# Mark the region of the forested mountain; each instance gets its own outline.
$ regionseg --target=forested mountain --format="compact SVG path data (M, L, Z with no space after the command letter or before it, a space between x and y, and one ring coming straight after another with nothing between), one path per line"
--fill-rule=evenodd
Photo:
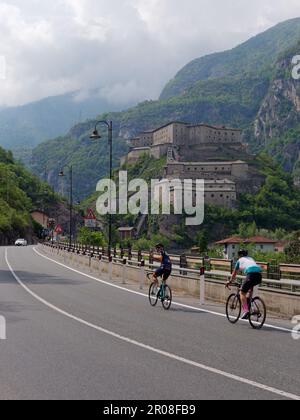
M25 151L32 148L45 141L60 135L64 135L72 126L89 118L95 117L99 113L109 110L118 110L122 109L122 105L111 105L105 99L98 97L95 93L83 99L79 99L79 94L75 92L59 96L50 97L45 99L22 106L3 108L0 109L0 146L12 150L17 150L20 155L19 149Z
M25 237L30 240L34 235L35 225L31 218L30 213L35 210L47 209L50 213L54 211L55 207L60 206L62 203L59 197L44 183L43 183L20 164L15 161L11 153L0 148L0 244L11 243L19 237Z
M300 54L300 18L281 23L232 50L198 59L188 65L166 86L159 101L147 101L124 112L118 112L100 115L101 119L112 119L114 123L115 166L118 166L118 158L127 151L126 140L144 130L155 128L173 120L181 120L192 123L204 122L215 125L224 125L242 128L244 132L244 141L249 143L254 152L265 151L276 158L285 170L297 176L300 171L299 157L300 93L300 81L292 78L292 59L295 54ZM108 173L107 151L105 141L102 146L92 145L88 138L96 121L92 120L86 123L77 125L64 137L43 144L34 150L33 155L32 168L37 175L43 175L47 166L49 179L54 185L58 185L57 175L62 165L72 163L77 166L81 174L77 184L77 192L80 197L87 196L94 191L100 176Z
M242 44L231 50L202 57L192 61L179 71L175 78L168 83L161 95L161 99L167 99L184 94L198 82L203 81L245 76L248 74L256 74L264 70L269 70L271 66L275 64L279 55L296 44L300 38L300 19L296 18L281 23L261 34L254 37Z

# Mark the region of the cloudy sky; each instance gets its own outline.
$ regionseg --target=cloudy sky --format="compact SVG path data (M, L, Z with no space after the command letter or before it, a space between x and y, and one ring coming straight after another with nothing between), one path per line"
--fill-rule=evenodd
M22 104L42 98L80 89L83 98L89 89L100 88L101 94L116 103L149 99L156 99L165 83L184 65L190 60L208 53L230 48L283 20L300 16L300 0L81 0L0 0L0 106ZM6 61L5 78L3 67Z

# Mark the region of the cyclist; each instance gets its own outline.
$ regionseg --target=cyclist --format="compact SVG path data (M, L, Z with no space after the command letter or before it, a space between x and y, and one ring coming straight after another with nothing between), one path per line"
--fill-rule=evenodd
M161 264L160 268L156 270L153 274L154 281L158 284L158 278L161 277L164 283L167 281L170 276L172 272L172 263L170 257L166 252L163 244L157 244L155 248L156 248L156 250L160 255L159 259L157 259Z
M239 259L236 264L235 269L232 275L231 280L227 283L227 287L234 283L239 272L243 272L246 276L245 280L243 281L240 293L241 300L243 309L243 313L242 318L244 320L249 318L250 310L248 301L247 296L249 292L253 291L254 287L262 283L262 271L261 267L257 264L253 258L249 257L247 250L240 250L238 256L239 254Z

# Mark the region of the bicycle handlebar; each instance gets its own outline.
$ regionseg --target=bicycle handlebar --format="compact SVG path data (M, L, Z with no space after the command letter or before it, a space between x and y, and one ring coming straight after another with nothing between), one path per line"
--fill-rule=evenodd
M237 287L241 287L241 284L239 283L234 283L230 284L226 284L225 287L226 289L231 290L230 286Z

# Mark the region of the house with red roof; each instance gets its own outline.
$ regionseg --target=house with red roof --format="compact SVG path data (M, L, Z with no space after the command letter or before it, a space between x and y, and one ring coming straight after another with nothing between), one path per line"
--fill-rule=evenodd
M264 252L266 253L271 252L275 252L278 241L267 238L261 236L257 236L250 238L246 239L236 236L234 237L228 238L218 242L214 245L224 247L224 254L225 258L232 259L237 259L239 250L248 245L252 245L258 251Z

